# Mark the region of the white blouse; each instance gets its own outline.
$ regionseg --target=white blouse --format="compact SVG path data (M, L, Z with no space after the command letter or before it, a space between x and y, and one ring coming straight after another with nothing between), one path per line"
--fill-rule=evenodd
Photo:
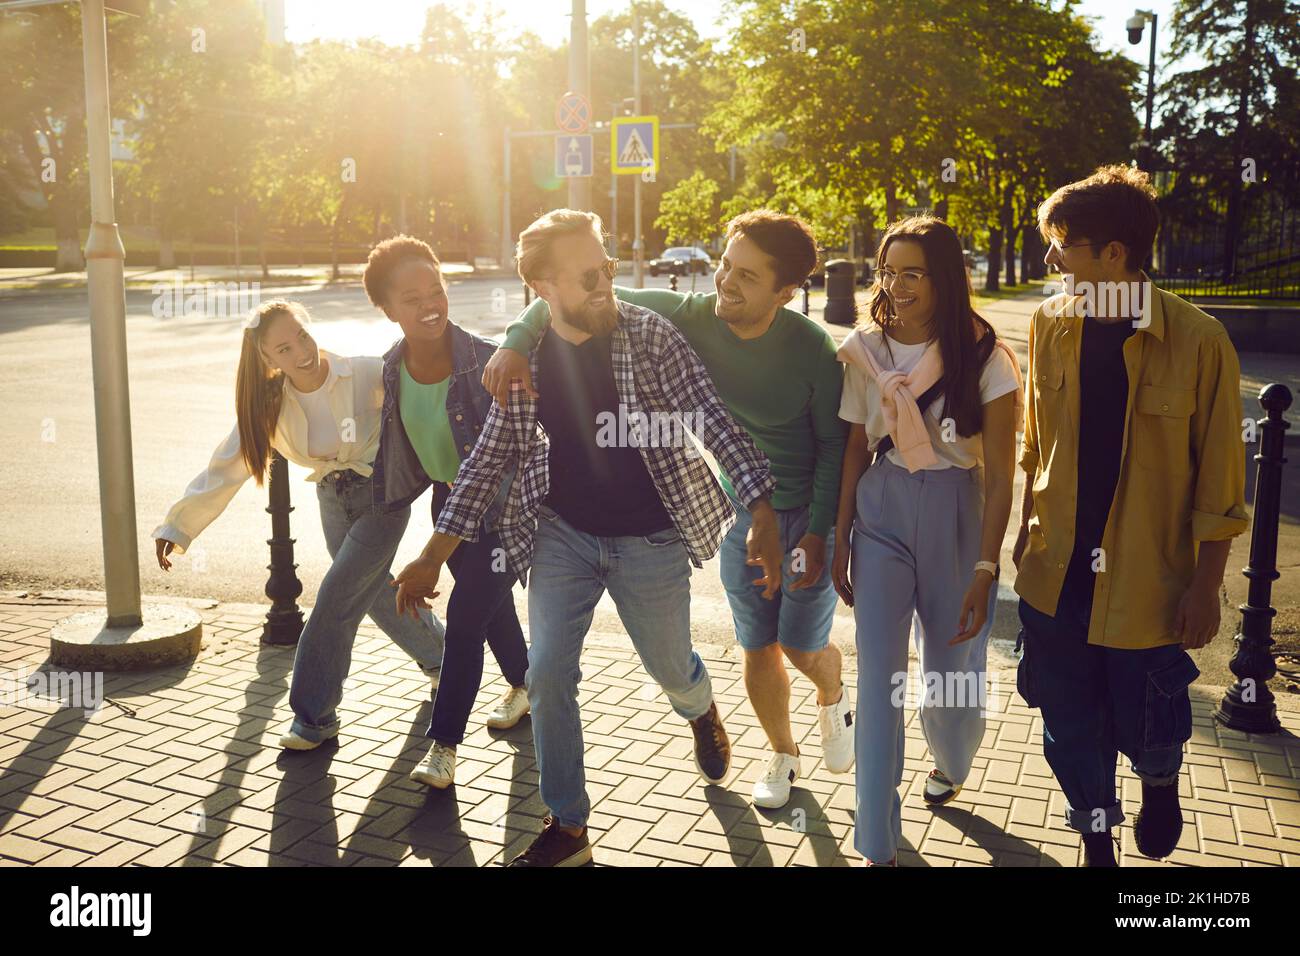
M349 469L369 478L379 443L383 397L383 359L370 356L341 357L321 350L330 364L326 381L313 395L326 396L338 433L337 451L326 458L312 456L309 451L313 438L307 414L294 388L285 387L277 426L270 446L288 460L311 470L307 480L317 482L332 471ZM251 474L241 454L237 425L214 452L208 466L189 483L181 499L172 506L163 522L152 533L152 538L173 541L176 553L183 554L197 536L221 514Z

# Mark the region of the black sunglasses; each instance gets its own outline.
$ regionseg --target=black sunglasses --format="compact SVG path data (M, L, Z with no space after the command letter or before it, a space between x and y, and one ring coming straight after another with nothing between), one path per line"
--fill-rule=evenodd
M595 290L602 274L611 280L615 278L620 259L615 258L607 258L603 266L587 270L580 274L579 280L585 292L591 292ZM552 281L557 277L551 276Z

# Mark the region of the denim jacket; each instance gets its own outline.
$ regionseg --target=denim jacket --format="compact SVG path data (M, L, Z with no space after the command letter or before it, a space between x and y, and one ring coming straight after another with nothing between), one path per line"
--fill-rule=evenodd
M384 356L383 375L384 395L381 416L379 447L373 464L372 486L375 505L385 511L395 511L408 506L433 483L410 442L401 419L399 395L404 339L399 339ZM494 342L449 323L448 334L452 336L452 377L446 397L446 410L461 461L468 458L477 442L494 399L481 385L482 369L497 347ZM496 530L516 469L511 467L506 473L493 502L483 519L483 528ZM432 511L436 518L451 489L439 481L434 488Z

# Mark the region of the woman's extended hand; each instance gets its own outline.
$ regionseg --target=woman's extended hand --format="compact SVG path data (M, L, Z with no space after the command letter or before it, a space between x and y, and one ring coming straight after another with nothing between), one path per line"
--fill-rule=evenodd
M950 646L968 641L978 635L987 621L989 589L994 585L994 576L986 570L977 570L963 599L959 620L959 631L949 643Z

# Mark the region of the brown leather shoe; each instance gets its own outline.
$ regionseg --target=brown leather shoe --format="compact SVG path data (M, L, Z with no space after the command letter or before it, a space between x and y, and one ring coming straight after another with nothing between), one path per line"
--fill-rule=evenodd
M575 867L584 865L592 860L592 852L586 826L577 837L568 834L557 824L553 816L548 815L543 822L543 830L527 849L507 865L513 867Z
M694 753L696 765L701 775L708 783L716 785L722 783L729 769L731 752L729 740L714 701L707 712L689 723L695 737Z

